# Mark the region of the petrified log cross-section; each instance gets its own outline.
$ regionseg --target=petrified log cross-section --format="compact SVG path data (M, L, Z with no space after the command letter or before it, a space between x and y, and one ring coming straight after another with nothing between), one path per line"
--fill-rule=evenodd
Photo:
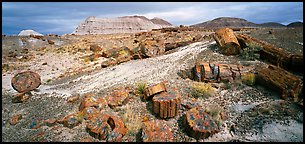
M283 69L275 66L274 65L270 65L266 68L260 69L255 70L257 71L256 77L256 80L255 80L257 83L267 87L281 93L282 94L282 98L285 99L289 97L287 96L290 96L294 98L298 98L302 91L303 85L303 83L299 78Z
M197 107L195 107L186 112L184 119L184 123L186 127L185 129L189 136L193 137L196 139L206 138L213 134L214 134L220 131L218 126L217 124L207 112L205 112L203 107L199 106Z
M40 75L34 72L30 71L26 71L19 73L14 76L11 81L12 87L17 91L21 93L26 92L32 91L33 90L39 87L41 83L41 80Z
M146 99L150 98L156 94L161 92L165 92L167 91L164 83L162 82L157 84L156 84L150 87L147 87L144 91L144 99L148 100Z
M237 34L238 41L239 41L241 45L245 45L245 46L253 44L259 46L263 49L259 51L260 57L263 60L265 60L271 63L271 64L279 66L287 70L297 71L298 72L302 72L303 70L303 55L297 54L293 54L284 50L285 49L279 48L277 47L264 41L251 37L245 34L239 34L238 36Z
M170 118L178 115L178 111L180 107L181 99L181 98L180 94L176 91L170 91L168 92L163 92L158 94L154 96L152 100L153 100L153 112L155 113L162 118Z

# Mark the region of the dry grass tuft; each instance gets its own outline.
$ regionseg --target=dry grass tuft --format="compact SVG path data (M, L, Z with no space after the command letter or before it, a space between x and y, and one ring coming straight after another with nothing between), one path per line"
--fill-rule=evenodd
M216 91L215 88L212 87L210 83L198 82L194 82L191 87L191 92L192 96L197 97L195 98L200 97L202 97L207 98L211 96L215 96L216 95Z
M142 123L141 117L135 114L133 111L132 107L129 105L127 105L125 110L124 108L123 112L122 119L127 129L127 134L135 134L140 130Z

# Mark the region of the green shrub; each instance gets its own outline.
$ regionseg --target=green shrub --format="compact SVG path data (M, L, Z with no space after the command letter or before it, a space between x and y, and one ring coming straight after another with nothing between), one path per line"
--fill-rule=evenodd
M210 83L198 82L194 82L191 87L191 92L192 96L197 97L202 97L206 98L211 96L215 96L216 92L216 90L212 87Z
M136 93L137 95L142 96L144 95L144 91L147 86L148 85L144 82L140 82L136 83L136 88L137 86Z
M247 73L249 74L242 75L242 82L246 84L246 85L253 86L255 83L255 74L251 73Z

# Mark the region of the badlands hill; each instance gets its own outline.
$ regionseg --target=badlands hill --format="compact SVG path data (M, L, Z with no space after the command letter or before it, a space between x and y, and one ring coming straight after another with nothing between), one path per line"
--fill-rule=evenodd
M168 22L162 19L158 18L149 19L143 16L128 16L112 18L97 18L93 16L92 16L90 17L89 17L78 26L75 31L72 32L72 34L80 35L91 34L102 34L123 33L129 33L144 32L149 31L153 29L156 29L168 27L172 27L172 25Z
M43 35L33 30L23 30L17 35L20 36L25 36L34 35L39 36L43 36Z
M196 27L210 28L214 28L229 27L233 28L236 27L257 27L257 24L250 22L244 19L239 18L227 17L220 17L212 20L197 24L191 26Z
M241 18L227 17L220 17L209 21L207 21L202 23L191 25L193 27L198 27L210 29L220 28L224 27L237 28L275 28L296 27L302 27L304 23L300 22L294 22L287 25L279 24L281 23L272 22L268 22L260 24L253 23Z

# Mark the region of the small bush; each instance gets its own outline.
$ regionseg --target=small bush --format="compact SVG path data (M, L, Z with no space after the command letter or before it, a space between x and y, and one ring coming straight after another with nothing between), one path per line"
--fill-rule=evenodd
M210 105L205 108L205 112L207 112L218 125L220 127L222 125L224 117L223 119L223 112L224 112L223 108L218 105Z
M137 95L142 96L144 95L144 91L147 86L148 85L144 82L140 82L136 83L136 88L137 86L136 93Z
M215 96L216 92L216 90L212 87L210 83L196 82L195 81L191 87L191 92L192 96L197 97L202 97L206 98L211 96Z
M242 76L242 82L246 84L246 85L253 86L255 83L255 74L251 73L249 73Z

